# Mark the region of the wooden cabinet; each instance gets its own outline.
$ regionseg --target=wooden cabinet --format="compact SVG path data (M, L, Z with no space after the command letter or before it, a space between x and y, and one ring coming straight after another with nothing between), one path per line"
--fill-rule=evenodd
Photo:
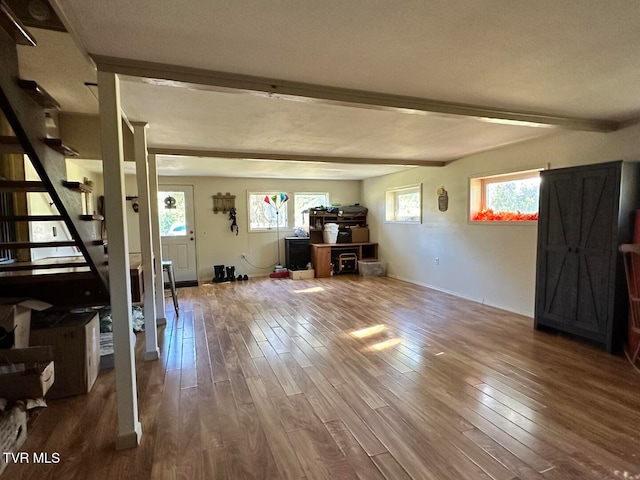
M358 260L374 260L378 258L378 243L368 243L320 244L311 244L311 260L314 267L316 278L330 277L331 273L331 264L336 265L336 259L342 253L354 253Z
M311 243L324 243L323 232L325 224L332 223L338 224L341 230L352 227L367 227L367 215L365 214L329 213L325 212L311 211L308 215L308 230Z
M329 277L331 274L331 246L319 246L319 244L312 244L311 249L311 260L314 267L316 278L320 278Z
M535 314L535 328L549 327L600 343L609 351L619 348L624 337L627 319L627 300L623 267L617 248L619 244L631 242L633 213L640 204L638 197L638 164L619 161L600 164L544 171L541 175Z

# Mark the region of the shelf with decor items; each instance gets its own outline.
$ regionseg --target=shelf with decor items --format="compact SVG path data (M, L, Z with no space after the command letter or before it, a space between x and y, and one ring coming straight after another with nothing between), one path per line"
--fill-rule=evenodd
M328 210L317 210L311 209L308 213L308 230L311 244L324 243L323 233L325 225L332 223L337 224L339 229L344 234L339 234L339 243L343 243L342 239L345 238L351 242L369 242L369 231L367 225L367 209L359 206L350 206L346 207L332 207Z

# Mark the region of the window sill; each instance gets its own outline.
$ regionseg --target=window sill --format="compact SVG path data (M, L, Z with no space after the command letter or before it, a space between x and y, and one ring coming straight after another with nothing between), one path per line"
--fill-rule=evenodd
M535 220L513 220L509 221L503 220L484 220L486 221L480 220L468 220L468 225L498 225L503 226L507 225L512 226L518 226L537 225L539 221Z
M387 224L403 224L414 225L418 225L422 223L421 221L403 221L397 220L399 221L391 220L385 220L384 223Z

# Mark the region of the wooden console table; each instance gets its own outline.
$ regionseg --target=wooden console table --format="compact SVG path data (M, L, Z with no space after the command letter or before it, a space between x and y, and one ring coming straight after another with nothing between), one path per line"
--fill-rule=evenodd
M338 243L332 244L320 243L311 244L311 259L315 272L315 278L329 277L331 273L332 254L347 253L356 253L358 261L367 259L372 260L378 258L378 243Z

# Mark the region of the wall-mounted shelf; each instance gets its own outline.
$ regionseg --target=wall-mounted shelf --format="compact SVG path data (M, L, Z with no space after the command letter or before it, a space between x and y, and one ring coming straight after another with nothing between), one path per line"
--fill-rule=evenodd
M216 214L220 212L226 213L232 209L230 208L235 208L235 195L231 195L228 191L224 196L219 191L217 195L213 195L213 210Z
M82 192L91 193L92 191L92 187L88 185L86 185L80 182L68 181L64 181L63 184L65 187L75 191Z
M74 157L79 156L79 153L72 148L62 143L61 139L53 138L47 138L43 141L47 146L57 151L62 154L66 157Z
M82 214L84 215L80 215L80 219L84 221L102 221L104 220L104 216L96 214Z
M36 82L32 80L18 79L18 86L23 89L40 105L44 108L50 110L60 110L61 108L60 104L45 90Z
M8 7L4 2L0 2L0 28L6 31L9 36L13 38L16 44L30 46L36 46L36 40L17 17Z

